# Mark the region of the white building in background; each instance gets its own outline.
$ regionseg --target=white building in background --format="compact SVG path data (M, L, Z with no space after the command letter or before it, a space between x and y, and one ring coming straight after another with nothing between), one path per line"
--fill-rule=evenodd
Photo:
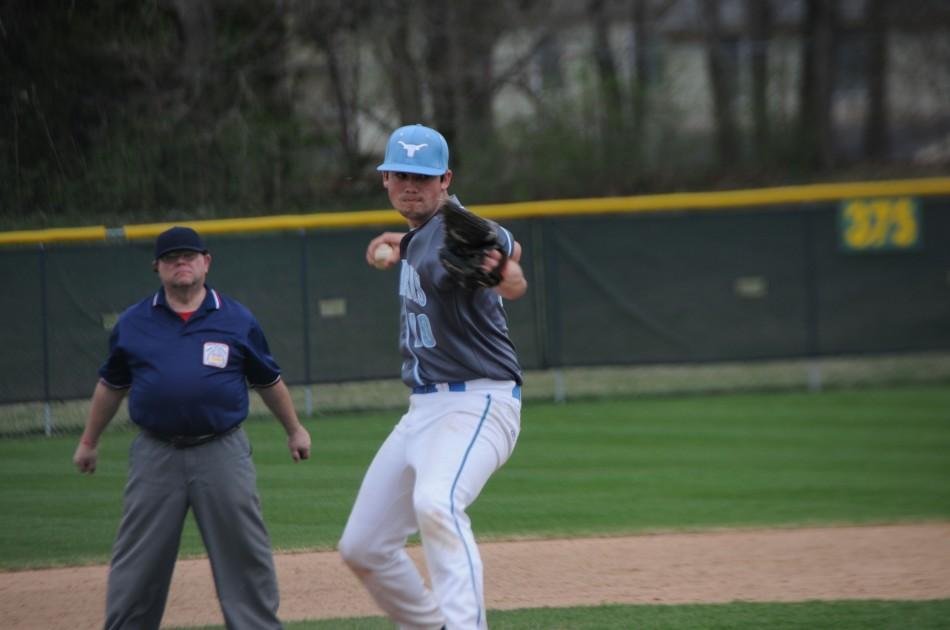
M901 21L890 22L887 37L887 102L894 158L950 161L950 2L909 1L901 3ZM651 24L648 68L653 111L669 114L680 130L711 131L713 124L713 107L707 70L699 0L648 1L652 11L666 7ZM723 52L731 57L736 71L735 110L739 124L750 124L750 56L759 46L768 45L768 105L771 122L777 127L791 123L798 117L801 75L803 0L772 1L771 36L767 43L749 40L745 23L746 0L721 0L720 27L723 37ZM496 95L495 108L498 123L515 122L532 115L540 102L554 99L579 103L591 98L595 71L592 52L593 32L589 18L576 2L553 2L551 13L561 15L554 27L553 44L538 54ZM866 0L839 0L838 64L832 116L844 151L859 141L868 107L866 91L867 32L865 26ZM632 78L636 47L629 3L614 3L610 40L620 78ZM524 57L536 40L536 31L524 29L506 37L496 53L496 67L505 72L513 61ZM585 124L585 108L578 106L579 124Z

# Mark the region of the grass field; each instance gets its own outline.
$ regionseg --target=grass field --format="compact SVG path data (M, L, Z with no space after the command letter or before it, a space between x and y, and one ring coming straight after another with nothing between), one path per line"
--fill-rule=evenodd
M950 520L950 387L932 386L807 393L635 398L526 405L519 445L509 463L493 479L471 512L479 539L594 535L719 528ZM119 516L130 432L109 432L101 447L99 471L92 477L76 474L70 461L77 436L0 440L0 568L11 569L106 561ZM326 549L335 546L365 466L399 413L347 414L308 422L316 444L311 462L291 464L278 423L272 420L248 421L267 523L276 549ZM644 628L733 628L772 627L897 628L939 628L950 616L947 602L633 607L498 612L490 617L495 628L628 628L632 617ZM382 620L352 620L355 625L289 624L290 628L389 628ZM194 525L187 527L182 550L187 555L203 553ZM919 620L907 626L897 620Z

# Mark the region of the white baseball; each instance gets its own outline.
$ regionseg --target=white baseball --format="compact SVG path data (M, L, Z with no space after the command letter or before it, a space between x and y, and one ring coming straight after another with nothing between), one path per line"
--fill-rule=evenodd
M385 243L381 243L374 249L374 266L378 269L385 269L387 263L390 259L393 253L393 248L389 245Z

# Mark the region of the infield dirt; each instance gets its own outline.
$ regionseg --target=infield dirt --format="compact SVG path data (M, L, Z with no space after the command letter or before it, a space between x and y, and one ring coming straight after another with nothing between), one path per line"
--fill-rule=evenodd
M658 604L859 599L913 600L950 598L950 523L908 525L728 531L662 534L604 538L487 542L480 544L486 575L486 592L488 608L562 607L616 603ZM80 567L0 573L0 619L5 630L82 630L102 627L107 566ZM285 621L380 615L378 610L334 552L276 554L282 601L281 616ZM163 627L222 624L207 558L178 561ZM417 564L421 560L420 548L409 549Z

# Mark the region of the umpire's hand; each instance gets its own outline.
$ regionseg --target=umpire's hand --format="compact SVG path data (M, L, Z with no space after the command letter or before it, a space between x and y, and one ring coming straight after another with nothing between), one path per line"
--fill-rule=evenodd
M309 433L303 426L298 424L298 428L291 433L288 437L288 445L292 458L294 462L309 459L311 450L311 438Z
M97 446L87 442L84 437L79 443L73 457L73 462L76 466L79 472L91 474L95 472L97 461Z

